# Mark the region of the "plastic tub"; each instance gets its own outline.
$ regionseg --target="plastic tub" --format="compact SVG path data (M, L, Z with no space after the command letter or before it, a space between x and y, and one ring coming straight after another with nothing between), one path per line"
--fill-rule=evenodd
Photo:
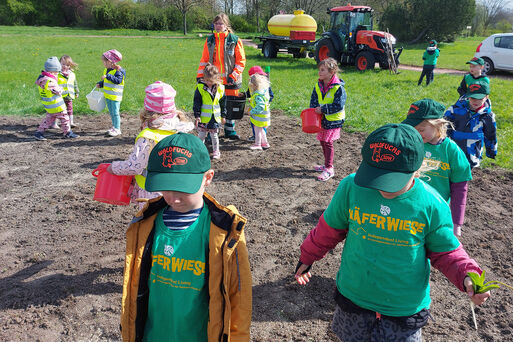
M302 111L300 117L301 115L302 123L302 128L303 132L308 133L317 133L322 130L321 129L321 115L315 112L315 108L309 108Z
M88 94L86 96L88 103L89 107L94 111L99 112L103 111L106 105L105 99L103 91L93 88L93 90Z
M239 120L243 118L246 100L246 95L240 92L238 96L226 96L226 119L231 120Z
M128 176L114 175L107 172L107 169L110 164L106 163L101 163L96 169L92 171L92 175L97 178L96 186L93 200L105 203L117 205L128 205L130 202L129 192L134 176Z

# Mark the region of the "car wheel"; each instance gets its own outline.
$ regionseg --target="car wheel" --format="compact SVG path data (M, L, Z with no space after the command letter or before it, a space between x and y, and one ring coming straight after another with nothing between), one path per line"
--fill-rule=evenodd
M277 56L278 49L276 47L274 43L268 40L268 41L265 42L262 48L262 52L265 58L276 58Z
M485 74L489 74L493 73L494 69L494 65L492 61L488 58L487 57L483 57L484 63L484 68L483 70Z
M355 64L356 68L360 71L364 71L368 69L374 69L375 62L375 58L374 57L370 52L366 51L361 51L357 56L355 60Z

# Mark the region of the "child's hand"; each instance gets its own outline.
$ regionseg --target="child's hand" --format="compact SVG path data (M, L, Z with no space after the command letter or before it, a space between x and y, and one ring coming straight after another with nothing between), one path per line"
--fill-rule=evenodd
M223 125L226 124L226 119L224 118L222 118L221 121Z
M106 75L102 75L101 78L103 81L106 77Z
M473 284L471 278L467 276L464 280L464 286L465 290L472 301L475 305L480 305L484 303L491 295L490 291L489 291L482 293L475 294L473 288Z
M196 128L198 128L198 124L200 123L200 118L198 117L199 118L195 118L195 123L194 123Z
M310 267L310 265L301 264L298 268L295 275L295 278L299 285L306 285L309 281L311 277L311 272L307 271Z
M79 95L77 94L76 93L75 98L78 99Z
M100 88L100 86L97 82L96 87L96 88Z
M316 107L315 110L316 113L318 114L322 114L321 107Z

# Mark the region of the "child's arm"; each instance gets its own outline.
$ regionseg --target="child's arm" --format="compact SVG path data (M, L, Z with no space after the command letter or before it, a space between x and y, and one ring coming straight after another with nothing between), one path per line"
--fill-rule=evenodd
M226 95L222 95L224 96L220 99L220 109L221 113L220 113L222 118L226 118L227 111L226 108Z
M271 87L270 86L268 90L269 92L269 98L270 96L269 102L270 104L273 100L274 96L274 94Z
M193 105L193 113L195 118L199 118L201 116L202 98L201 94L197 88L196 89L194 94Z
M467 199L468 185L468 181L450 183L450 203L452 219L455 231L458 227L460 229L464 222L464 218Z
M496 124L495 117L494 113L490 111L488 114L483 117L483 121L484 125L483 124L484 141L486 149L486 155L488 158L495 159L497 152Z
M78 98L79 96L79 89L77 80L75 77L74 83L75 97Z
M328 115L330 114L339 112L343 110L344 108L347 96L344 87L341 86L336 92L334 96L334 101L330 104L326 104L321 106L321 112L324 114Z
M148 162L149 155L148 151L152 149L156 145L155 141L142 137L136 141L132 152L126 160L122 161L113 161L107 170L112 174L121 175L136 175L141 174L146 167Z
M251 109L249 113L252 114L259 114L263 112L265 108L265 99L260 95L256 95L255 100L255 106Z
M317 93L314 86L314 88L311 95L310 104L309 108L315 108L319 107L319 105Z
M121 68L122 69L117 70L114 75L107 73L105 78L106 78L110 81L115 84L120 84L123 80L123 79L126 75L126 74L125 70Z
M54 94L61 95L63 90L63 89L57 82L52 80L52 81L48 83L48 90L49 90Z
M460 96L462 96L466 94L467 92L467 87L465 79L465 77L464 76L460 84L460 85L457 90Z

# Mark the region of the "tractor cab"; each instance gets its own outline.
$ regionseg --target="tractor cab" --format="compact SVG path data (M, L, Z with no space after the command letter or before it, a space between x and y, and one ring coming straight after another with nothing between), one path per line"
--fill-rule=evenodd
M373 25L373 11L370 7L364 6L353 6L349 5L347 6L335 7L327 10L330 15L330 31L336 33L346 49L351 39L354 40L357 34L357 31L362 30L372 31Z

